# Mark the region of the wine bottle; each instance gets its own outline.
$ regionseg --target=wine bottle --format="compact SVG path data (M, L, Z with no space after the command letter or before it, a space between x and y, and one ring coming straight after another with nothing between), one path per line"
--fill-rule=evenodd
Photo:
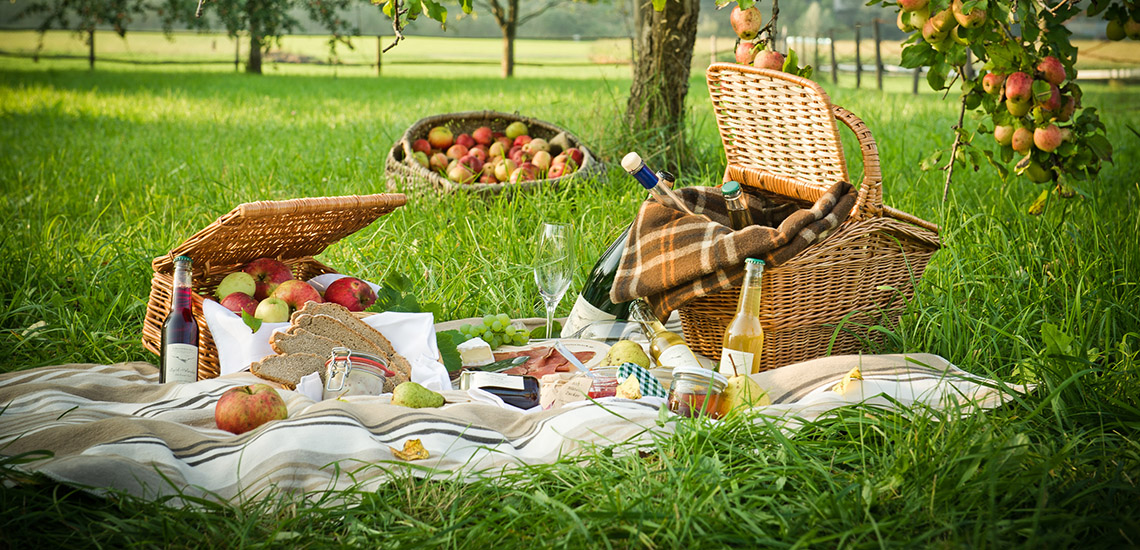
M171 310L163 324L161 344L161 354L160 383L182 383L193 382L198 379L199 337L199 328L192 312L191 257L179 256L175 259L174 268Z
M620 260L627 243L631 226L627 227L596 261L560 333L562 337L574 337L588 325L598 322L629 318L629 302L613 303L610 298L610 293ZM659 197L666 204L672 203L687 213L691 213L669 188L672 182L671 176L663 180L647 168L638 153L630 152L622 161L623 167L644 187ZM619 334L609 336L620 337Z
M642 327L650 342L650 355L659 367L674 368L679 366L694 367L702 366L694 353L687 345L681 336L666 329L663 323L655 316L646 302L640 298L632 301L631 310L632 316Z
M745 263L745 276L736 314L730 322L725 331L721 358L718 370L723 376L746 375L759 372L761 354L763 347L764 334L759 318L761 291L761 280L764 264L763 260L748 258Z
M744 228L754 224L747 202L747 197L742 191L741 185L735 181L730 181L723 184L721 188L723 196L726 202L726 208L730 222L730 226L734 231L738 231Z

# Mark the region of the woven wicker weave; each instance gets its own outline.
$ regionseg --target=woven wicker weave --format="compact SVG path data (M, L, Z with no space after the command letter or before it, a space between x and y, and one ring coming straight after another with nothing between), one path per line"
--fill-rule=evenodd
M409 188L433 188L438 191L449 192L462 189L479 193L494 194L506 191L528 189L544 185L564 184L577 177L597 177L604 174L604 167L598 158L573 134L551 123L515 114L490 111L472 111L437 115L424 118L411 125L398 142L394 144L387 157L386 167L390 188L394 191L393 180ZM454 134L469 133L480 127L486 126L498 131L515 121L526 123L531 137L549 140L560 133L565 133L572 145L582 150L584 156L582 166L575 172L560 178L539 180L514 184L508 183L487 184L483 183L462 184L454 182L413 161L411 145L417 139L425 139L432 127L441 126L449 128Z
M216 347L202 314L203 296L212 296L215 288L227 274L240 270L247 262L260 257L276 257L290 267L295 278L306 280L315 276L337 271L312 258L332 244L369 225L378 218L405 204L405 196L401 194L377 194L373 195L292 199L281 201L262 201L242 204L209 225L166 254L153 259L152 285L143 327L142 341L145 349L160 354L162 325L170 309L173 280L173 259L182 254L193 259L193 312L200 329L198 371L200 380L219 376L219 361Z
M710 65L706 76L728 163L724 180L736 180L762 194L809 205L838 180L849 180L836 120L852 130L859 142L865 172L853 214L840 228L786 263L764 269L760 321L766 334L761 366L765 370L830 354L852 353L862 349L879 334L854 327L896 322L933 253L939 248L938 226L882 204L882 180L876 143L867 126L851 112L831 104L825 92L815 82L781 72L725 63ZM697 298L680 309L685 339L693 350L719 359L724 331L736 310L740 287Z

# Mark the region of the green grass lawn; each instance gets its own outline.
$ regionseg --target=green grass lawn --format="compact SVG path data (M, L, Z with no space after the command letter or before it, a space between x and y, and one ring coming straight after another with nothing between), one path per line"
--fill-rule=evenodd
M1140 396L1136 354L1140 353L1140 138L1140 91L1086 86L1085 104L1099 107L1117 154L1095 182L1079 184L1083 198L1052 202L1041 218L1022 213L1041 188L1021 179L1002 183L992 168L956 171L949 202L941 203L944 173L920 171L920 159L950 142L956 106L934 94L884 93L827 85L834 101L859 114L874 131L883 160L885 202L942 225L944 249L935 255L900 326L878 352L936 352L972 372L1008 381L1039 383L1035 393L991 413L967 418L922 410L903 415L856 407L807 426L790 439L772 426L729 421L710 429L687 425L647 457L601 449L580 461L525 468L502 479L472 483L396 480L375 493L338 495L351 502L271 500L241 507L172 508L127 498L100 499L40 479L0 490L0 548L75 547L323 547L327 546L678 547L1123 547L1140 545ZM407 205L325 252L320 259L342 271L378 281L394 271L413 278L419 298L442 303L447 319L502 311L514 317L541 314L528 265L539 218L576 222L579 258L594 259L633 215L644 193L615 167L621 154L638 145L620 119L629 87L628 72L589 75L584 68L534 70L508 82L493 77L494 66L465 79L446 68L405 66L383 76L274 73L259 77L223 72L77 66L4 60L0 62L0 181L5 216L0 217L0 371L71 362L155 361L139 343L152 260L243 201L384 191L386 151L410 124L433 113L477 109L516 111L572 128L612 166L606 179L512 198L411 194ZM685 185L715 184L725 162L700 72L690 82L688 132L692 152L679 176ZM1074 339L1061 356L1049 353L1041 332L1047 323ZM583 260L570 291L579 289L592 262Z

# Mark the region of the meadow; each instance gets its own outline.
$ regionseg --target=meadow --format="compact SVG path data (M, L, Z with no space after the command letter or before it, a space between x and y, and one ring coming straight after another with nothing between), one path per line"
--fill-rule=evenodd
M944 248L935 255L902 321L875 352L921 351L940 354L968 371L1009 382L1037 384L1036 390L992 412L960 419L950 412L852 407L788 435L768 424L737 420L708 427L686 424L646 457L609 448L552 465L525 467L503 478L472 483L397 479L376 492L179 508L122 497L100 498L41 479L26 479L11 470L12 459L0 458L0 547L471 547L760 547L1110 548L1140 545L1140 375L1140 243L1140 90L1086 84L1085 105L1097 107L1117 151L1095 182L1080 182L1076 200L1053 199L1039 218L1024 213L1041 188L1021 178L1003 182L992 168L956 170L948 202L941 202L944 173L919 168L928 153L949 146L957 106L934 92L909 96L909 79L900 79L885 93L823 82L834 102L859 114L876 134L885 175L883 202L940 224ZM0 59L0 168L0 372L61 363L154 360L139 344L152 261L242 201L384 192L386 152L410 124L433 113L482 109L516 111L571 128L611 166L605 178L511 198L410 192L408 204L327 250L319 259L338 270L378 281L395 272L412 277L418 298L440 304L446 320L500 312L519 318L541 314L529 266L538 219L575 222L580 263L570 293L578 291L592 262L634 215L643 194L616 166L621 154L638 148L643 131L621 123L629 85L628 67L525 68L510 82L498 79L496 66L399 66L381 76L288 67L259 77L200 68L102 66L89 72L82 63ZM678 163L680 185L718 184L725 161L700 70L690 82L686 157L667 159L643 150L650 163ZM853 138L847 140L853 175L859 173Z

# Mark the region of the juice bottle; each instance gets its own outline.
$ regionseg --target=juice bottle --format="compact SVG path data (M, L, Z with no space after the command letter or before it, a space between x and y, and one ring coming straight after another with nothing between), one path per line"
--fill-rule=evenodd
M160 383L179 383L194 382L198 379L199 328L192 312L191 259L186 256L179 256L175 259L174 268L171 310L164 323L162 330Z
M718 370L727 378L737 374L745 375L759 372L761 354L763 346L764 335L759 318L761 291L761 278L764 265L763 260L750 258L745 261L745 277L736 314L727 327L724 335L721 359Z

